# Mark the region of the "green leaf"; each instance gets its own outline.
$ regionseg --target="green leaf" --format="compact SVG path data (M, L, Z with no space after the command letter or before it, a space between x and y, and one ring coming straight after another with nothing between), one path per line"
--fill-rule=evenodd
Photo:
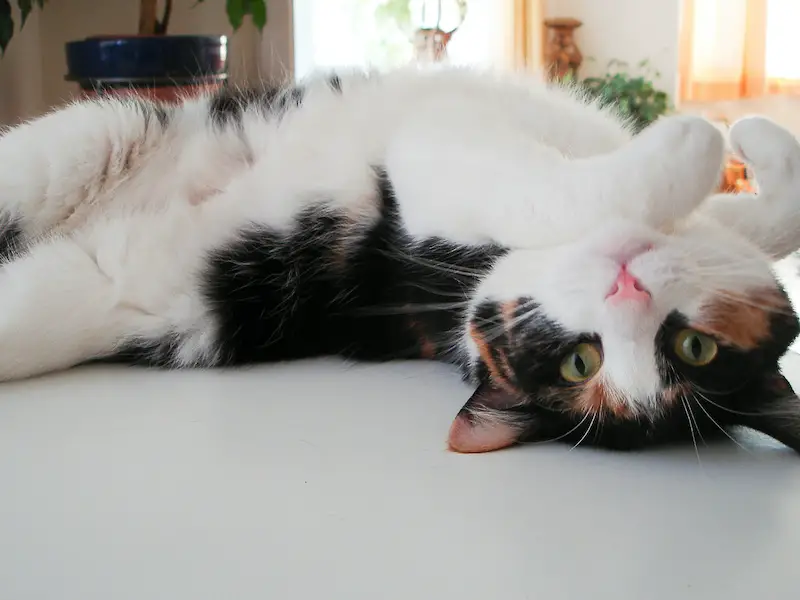
M24 26L27 19L32 10L33 6L33 0L17 0L18 4L21 13L21 17L20 32Z
M0 0L0 55L3 55L14 33L14 23L11 11L10 0Z
M406 29L411 27L412 21L411 4L410 0L383 0L382 4L377 6L374 13L377 21L384 22L393 22L401 29Z
M246 5L249 0L226 0L226 10L229 21L234 31L238 30L241 26L246 12Z
M255 26L257 27L259 31L262 31L267 21L267 13L266 0L249 0L249 13Z

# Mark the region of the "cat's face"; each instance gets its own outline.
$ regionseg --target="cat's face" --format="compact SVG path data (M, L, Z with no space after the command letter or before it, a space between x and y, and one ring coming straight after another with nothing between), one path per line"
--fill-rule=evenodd
M747 241L713 223L695 220L666 234L622 222L602 226L590 239L546 250L515 250L500 259L478 290L465 332L473 375L482 383L450 428L450 446L455 450L469 452L492 450L518 442L558 440L621 449L721 435L721 427L740 424L759 429L800 450L800 404L778 369L778 361L800 330L786 294L775 279L769 259Z

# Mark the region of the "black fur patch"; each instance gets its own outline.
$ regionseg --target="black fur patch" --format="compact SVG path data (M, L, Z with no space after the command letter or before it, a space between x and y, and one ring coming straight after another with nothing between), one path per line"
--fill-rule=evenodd
M21 228L17 219L6 213L0 213L0 263L6 262L13 258L23 247L23 233Z
M171 109L168 105L142 98L132 98L131 100L134 104L135 108L138 110L145 121L147 127L149 127L152 120L156 121L161 129L165 129L169 124L171 116Z
M235 88L225 87L210 99L209 106L209 116L212 122L218 126L233 125L241 125L241 119L243 114L247 107L255 103L264 104L268 104L269 101L267 97L263 97L254 90L248 89L241 90Z
M267 86L259 89L241 89L229 87L224 88L212 97L209 103L209 117L215 125L222 126L231 125L240 126L243 114L249 108L255 106L265 114L272 113L281 114L290 108L301 106L304 94L301 87L283 88L276 86Z
M405 233L399 218L392 188L383 174L376 181L382 216L363 231L361 239L348 248L342 245L353 232L353 225L342 215L315 206L300 214L291 233L287 234L256 227L243 232L237 241L213 253L206 276L205 295L219 325L219 337L224 365L293 359L323 355L339 355L364 360L383 360L427 356L447 359L453 343L452 332L458 331L464 308L457 300L465 300L480 274L484 273L504 251L496 247L466 248L432 239L417 244Z
M166 106L159 104L155 104L153 107L153 113L158 121L163 130L165 128L168 126L170 119L170 110Z
M341 94L342 92L342 85L341 78L337 75L332 75L328 80L328 84L331 89L335 92Z
M294 108L299 108L302 104L306 93L302 87L292 87L285 89L275 97L271 105L272 110L279 115L282 115Z

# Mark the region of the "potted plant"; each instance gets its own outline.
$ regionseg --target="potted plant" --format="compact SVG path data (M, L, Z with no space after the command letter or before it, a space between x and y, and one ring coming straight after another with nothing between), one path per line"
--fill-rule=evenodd
M139 6L138 34L132 35L98 35L66 43L67 80L76 81L85 95L116 93L135 94L170 101L205 90L218 88L226 80L228 63L228 38L223 35L167 35L174 0L163 0L163 8L159 16L159 0L138 0ZM0 0L0 52L4 52L13 36L15 27L11 3L16 1L20 16L20 31L34 8L43 9L47 0ZM267 17L267 0L224 0L228 19L234 31L238 30L248 14L259 31L263 31ZM208 0L185 0L198 4Z
M601 106L613 105L623 118L629 119L635 131L640 131L670 110L671 106L668 93L656 88L653 80L661 77L659 73L650 69L648 60L641 61L637 66L644 71L639 75L633 75L626 71L628 64L618 60L611 60L608 65L606 74L600 77L585 78L578 83L590 96L598 101Z

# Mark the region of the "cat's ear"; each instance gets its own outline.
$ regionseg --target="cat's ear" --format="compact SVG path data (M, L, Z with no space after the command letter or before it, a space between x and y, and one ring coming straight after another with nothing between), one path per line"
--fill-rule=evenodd
M757 404L749 406L747 414L738 414L736 420L738 424L762 432L800 453L800 400L785 377L779 373L774 373L767 378L759 396Z
M530 425L529 417L517 410L523 402L520 397L493 385L488 381L480 384L471 397L457 415L449 431L448 443L451 450L462 453L472 453L487 452L504 448L515 444Z

